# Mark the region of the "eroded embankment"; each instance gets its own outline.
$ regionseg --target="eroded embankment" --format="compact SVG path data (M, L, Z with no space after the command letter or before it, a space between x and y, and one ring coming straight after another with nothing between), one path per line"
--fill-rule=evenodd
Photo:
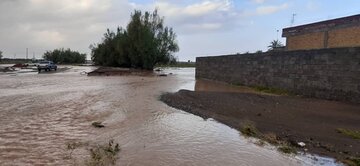
M340 132L341 129L346 129L350 131L358 131L360 128L360 105L323 100L284 96L275 96L244 93L214 92L204 92L181 90L172 94L168 93L161 96L161 100L171 106L200 116L204 118L212 118L239 130L244 127L244 124L253 123L258 131L264 135L275 135L275 140L284 141L295 146L300 142L306 143L305 147L294 147L299 150L308 151L316 154L334 157L341 160L348 159L352 157L360 157L360 140Z
M137 69L125 68L107 67L99 67L99 68L95 70L88 73L88 76L127 76L131 75L136 76L154 76L155 74L150 70L145 70Z

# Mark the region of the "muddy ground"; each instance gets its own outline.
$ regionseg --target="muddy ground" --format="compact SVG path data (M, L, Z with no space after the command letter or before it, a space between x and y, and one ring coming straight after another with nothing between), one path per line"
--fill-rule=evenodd
M152 76L156 75L151 71L147 70L134 69L126 68L106 67L99 67L99 68L95 70L88 73L88 76L130 76L128 75L137 76Z
M293 96L279 96L249 93L218 92L181 90L175 93L170 93L162 95L161 100L171 106L194 114L202 117L206 119L211 118L237 129L241 128L242 124L252 122L261 133L275 133L279 140L286 141L295 145L299 142L303 142L307 145L303 148L298 147L298 150L305 151L316 154L333 157L342 160L349 157L360 157L360 140L352 138L336 131L340 128L360 131L360 105L347 103L314 99L304 98Z
M90 66L79 66L59 65L57 71L45 72L38 73L27 69L20 69L10 72L0 72L0 165L85 165L92 160L91 149L108 145L111 140L120 145L120 151L115 157L116 161L115 165L150 166L195 165L199 166L220 165L232 166L245 165L267 166L272 165L289 165L293 166L316 165L324 165L331 166L340 165L331 158L322 158L318 156L298 155L285 155L272 146L258 146L253 142L257 139L246 139L238 131L211 119L205 120L192 114L172 108L157 99L165 92L176 92L180 89L208 89L214 85L195 81L195 68L168 68L154 74L167 74L167 77L130 75L89 77L86 75L98 67ZM96 129L92 124L100 121L105 127ZM242 92L249 89L241 89Z

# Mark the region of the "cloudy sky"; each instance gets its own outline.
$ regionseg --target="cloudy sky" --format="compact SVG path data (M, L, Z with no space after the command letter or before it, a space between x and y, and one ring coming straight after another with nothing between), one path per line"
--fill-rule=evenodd
M29 57L35 56L39 59L45 51L64 47L90 54L89 45L100 42L103 34L107 28L114 29L118 26L124 26L128 23L130 14L134 9L138 9L151 11L157 7L161 15L165 17L166 25L173 27L177 35L180 51L176 54L180 60L195 60L195 57L224 54L251 52L258 50L266 50L270 41L279 38L284 44L286 40L280 37L282 28L291 26L292 15L296 14L293 26L308 23L352 15L360 13L360 0L354 0L225 0L0 0L0 49L6 57L13 58L16 54L16 58L25 58L27 48L29 48Z

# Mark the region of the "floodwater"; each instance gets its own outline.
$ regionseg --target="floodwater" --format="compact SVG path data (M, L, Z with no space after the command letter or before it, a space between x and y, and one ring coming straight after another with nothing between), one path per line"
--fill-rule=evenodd
M238 131L210 119L205 120L200 117L169 107L157 99L162 93L173 92L183 89L195 90L194 68L168 69L163 72L174 73L167 77L111 76L89 77L83 74L92 70L94 67L83 67L67 66L66 70L39 74L35 72L23 73L0 74L0 165L83 165L89 157L89 147L108 143L111 139L122 147L115 165L249 165L335 165L334 160L319 157L315 161L306 155L292 156L281 154L271 146L260 147L255 144L256 140L243 137ZM73 142L79 142L85 144L70 153L66 145ZM90 124L95 121L102 121L106 128L95 128ZM197 83L197 88L206 87L206 85Z

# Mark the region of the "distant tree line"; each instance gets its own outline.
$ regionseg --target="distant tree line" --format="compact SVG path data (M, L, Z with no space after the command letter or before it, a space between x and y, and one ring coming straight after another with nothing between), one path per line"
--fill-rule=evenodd
M52 61L55 63L65 64L76 63L85 63L86 59L86 54L82 54L76 51L73 51L69 49L60 48L62 49L56 49L52 51L46 51L43 56L44 59L47 60Z
M131 19L126 29L119 27L116 32L110 31L108 28L101 43L95 44L90 46L92 53L92 60L96 65L120 67L128 67L146 69L150 70L154 68L155 65L162 64L166 64L172 62L176 62L176 59L174 55L179 49L176 39L176 35L172 28L164 26L164 18L159 16L157 10L151 13L149 12L142 13L141 11L136 10L131 15Z
M2 52L1 50L0 53L0 62L2 58L3 57Z

